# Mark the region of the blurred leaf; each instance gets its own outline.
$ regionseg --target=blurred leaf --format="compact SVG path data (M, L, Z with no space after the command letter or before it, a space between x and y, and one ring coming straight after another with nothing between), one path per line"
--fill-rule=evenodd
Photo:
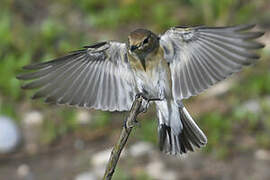
M133 179L129 177L131 176L126 172L128 171L124 171L120 168L116 168L113 178L114 176L114 179L121 180L130 180Z
M0 103L0 115L4 115L10 117L14 119L18 119L16 115L16 112L14 108L14 105L10 103L6 102L5 103L1 102Z
M137 127L135 131L134 132L135 137L136 137L141 140L150 142L156 145L157 145L158 141L157 128L157 124L156 120L150 119L140 122L141 124L141 126Z
M12 37L12 34L10 33L11 29L10 14L6 12L1 12L0 15L0 39L1 39L0 43L0 47L2 51L6 49L10 46Z
M99 111L95 113L93 119L95 120L91 125L91 127L96 128L100 128L104 127L110 123L111 122L110 119L110 115L112 115L108 112L103 112Z
M208 143L204 150L208 151L209 152L213 151L213 149L218 150L218 156L224 157L224 154L225 156L227 150L225 149L227 148L226 144L231 140L232 136L231 132L232 130L232 122L228 119L224 117L225 116L219 113L215 112L214 113L210 113L203 115L199 122L199 125L204 132L205 132L207 137L208 137Z
M13 54L9 54L4 57L0 63L0 88L2 89L2 93L3 93L6 95L10 96L15 99L19 97L20 93L20 83L16 78L16 73L21 67L29 62L31 58L31 54L28 52L24 52L26 53L21 56L17 57Z

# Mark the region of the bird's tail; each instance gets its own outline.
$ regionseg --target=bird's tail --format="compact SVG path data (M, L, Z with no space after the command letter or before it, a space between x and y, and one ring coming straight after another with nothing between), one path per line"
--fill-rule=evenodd
M207 139L205 135L200 128L199 128L183 105L178 105L174 102L171 102L170 106L172 106L168 108L168 114L164 114L161 109L157 107L159 122L158 130L159 136L159 142L160 150L168 154L172 154L173 155L185 153L188 151L194 151L194 146L199 148L207 144ZM157 106L158 107L158 103Z

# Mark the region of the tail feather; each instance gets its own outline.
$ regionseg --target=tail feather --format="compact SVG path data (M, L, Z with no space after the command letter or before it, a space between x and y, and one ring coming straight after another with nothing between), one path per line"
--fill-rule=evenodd
M163 123L159 124L158 133L159 131L159 144L160 150L168 154L176 155L177 154L187 153L189 151L194 151L194 147L198 147L198 148L202 147L207 144L207 139L203 132L202 131L197 125L189 114L185 107L180 107L178 113L180 113L180 119L175 119L181 121L182 125L182 129L181 129L176 133L170 125L170 123ZM161 122L165 122L164 120L160 119L159 121ZM159 118L163 118L165 117L159 116Z
M160 150L166 153L173 154L178 154L176 153L181 152L181 148L182 148L178 136L175 136L171 128L168 126L164 124L161 124L159 127L159 144Z
M180 136L179 139L181 142L182 145L183 143L183 147L182 150L183 148L183 153L186 153L188 151L192 151L193 153L194 149L194 148L192 144L189 140L188 136L184 130L179 136Z
M200 128L197 125L189 114L187 110L186 110L184 106L181 110L180 108L180 117L183 124L183 133L185 133L187 138L191 141L192 145L193 144L199 148L207 144L207 138Z
M198 147L204 146L207 142L207 138L200 128L198 126L194 121L188 112L185 107L184 107L180 109L180 114L181 120L183 124L183 131L186 131L189 136L191 141Z

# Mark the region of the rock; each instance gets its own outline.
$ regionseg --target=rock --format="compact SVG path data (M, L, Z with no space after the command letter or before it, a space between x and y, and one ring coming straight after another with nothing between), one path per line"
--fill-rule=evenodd
M105 150L92 155L91 162L94 167L101 167L107 164L110 156L111 154L112 149L107 149L109 150ZM121 154L120 158L122 158L126 156L127 154L125 150L126 149L124 149Z
M95 174L89 171L90 172L85 172L81 173L75 177L75 180L97 180L98 179Z
M42 129L43 120L44 120L43 114L38 111L32 111L25 113L22 120L23 126L22 125L23 130L23 135L22 133L24 140L24 147L28 153L33 154L37 153L38 151Z
M243 104L243 108L248 111L254 113L259 113L261 110L261 108L258 100L250 100L248 101Z
M155 179L160 179L162 175L164 172L164 165L161 161L157 160L154 161L150 163L146 166L146 171L149 176Z
M0 153L8 153L14 151L18 145L20 141L21 137L19 130L17 126L12 119L9 118L4 116L1 116L0 119Z
M270 152L262 149L260 149L256 151L255 154L255 158L259 160L270 160Z
M92 155L91 162L91 163L93 167L93 171L100 180L103 176L106 168L106 166L109 160L111 154L111 150L113 149L107 149L109 150L105 150ZM123 150L120 157L121 158L125 157L127 154L125 150Z
M168 170L169 171L165 171L162 176L161 179L172 180L177 180L178 179L177 176L176 172Z
M152 161L154 162L149 163L146 167L146 173L152 178L156 180L165 180L163 179L170 180L177 180L177 176L176 172L170 171L172 170L167 170L162 162L163 161L157 160Z
M34 175L31 171L30 167L26 164L24 164L20 165L17 169L17 174L20 179L29 180L33 180L35 179Z
M129 148L129 151L131 155L131 156L136 157L144 155L150 153L153 149L153 148L152 144L145 142L138 142L134 144Z
M94 166L96 167L101 166L107 163L109 159L111 153L111 149L107 149L109 150L105 150L92 155L91 161L93 165Z
M42 114L38 111L33 111L26 113L23 118L23 122L26 126L30 126L41 125L43 123L43 119L44 119Z
M24 164L21 165L17 168L17 172L18 176L22 178L27 176L30 172L30 167L28 165Z
M93 171L97 176L99 179L103 179L102 178L104 175L106 167L107 164L103 164L103 165L95 167L93 170Z
M105 171L106 165L107 164L111 153L111 149L107 149L109 150L105 150L97 153L92 156L91 162L93 166L93 172L98 176L96 177L100 177L98 178L101 179Z
M92 119L91 118L91 114L88 112L90 111L80 110L77 112L76 119L79 124L88 124L90 123Z

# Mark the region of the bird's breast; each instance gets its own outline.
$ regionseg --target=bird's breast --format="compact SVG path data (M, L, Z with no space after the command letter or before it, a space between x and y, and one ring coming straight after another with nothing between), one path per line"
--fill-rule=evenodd
M167 63L163 58L162 53L161 55L158 51L155 55L149 56L147 58L145 62L146 62L146 69L143 69L138 62L137 63L135 59L132 63L131 61L131 66L133 70L137 86L137 87L141 92L149 94L152 98L162 98L167 95L172 93L170 91L171 84L169 67Z

